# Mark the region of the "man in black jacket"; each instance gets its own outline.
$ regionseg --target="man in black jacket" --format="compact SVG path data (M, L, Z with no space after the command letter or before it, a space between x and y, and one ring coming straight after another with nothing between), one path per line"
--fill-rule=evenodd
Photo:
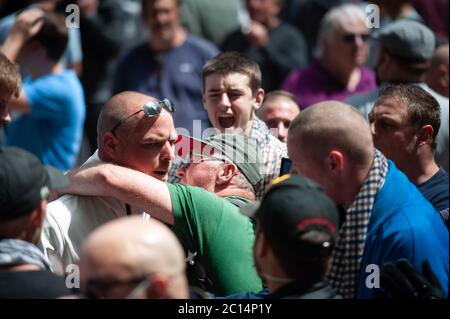
M253 251L255 262L259 274L265 281L269 292L268 299L336 299L340 298L324 279L330 267L331 253L335 243L339 224L339 216L338 209L331 199L324 193L322 188L310 180L300 176L293 176L285 175L274 181L273 185L264 196L259 207L255 210L248 206L244 207L242 211L253 217L257 221L256 237Z
M36 246L44 222L47 200L50 190L68 185L68 179L60 172L55 169L42 166L41 162L34 155L17 148L0 148L0 205L2 209L0 213L0 299L7 298L54 298L71 294L64 283L64 279L53 274L50 270L50 265L42 253Z

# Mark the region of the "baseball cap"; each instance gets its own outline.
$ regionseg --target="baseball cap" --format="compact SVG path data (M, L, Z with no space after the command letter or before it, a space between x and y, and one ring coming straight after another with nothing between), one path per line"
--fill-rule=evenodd
M425 61L431 59L435 51L436 39L434 34L428 27L421 23L411 20L401 19L401 20L391 23L384 27L378 34L374 35L374 38L379 40L388 53L398 57L413 61Z
M295 248L300 246L305 247L302 243L302 236L307 233L313 230L328 234L330 238L335 238L338 232L339 222L339 214L338 209L334 202L325 194L323 189L319 185L304 177L296 175L284 175L274 180L272 184L260 202L251 203L240 208L242 213L256 220L260 226L263 233L270 237L275 238L285 246ZM322 242L320 248L327 248L331 246L331 242Z
M180 134L175 144L175 152L177 156L185 159L189 154L194 153L205 156L213 156L221 155L235 164L240 171L254 188L262 181L264 169L262 157L257 145L257 141L253 138L247 136L236 134L230 134L227 133L214 135L202 140Z
M0 220L10 220L22 217L38 207L40 202L48 197L50 190L65 187L69 185L69 180L64 174L55 168L43 166L39 159L34 155L17 147L0 148L0 205L1 209L0 216Z

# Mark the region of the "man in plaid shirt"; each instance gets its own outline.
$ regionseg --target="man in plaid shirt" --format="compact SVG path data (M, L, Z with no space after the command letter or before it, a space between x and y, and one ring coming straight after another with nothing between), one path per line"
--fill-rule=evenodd
M209 119L216 131L223 133L230 133L247 135L257 140L258 146L262 153L265 166L264 178L256 190L256 199L261 199L265 190L272 180L280 175L281 158L287 157L287 151L286 144L281 142L271 134L266 124L255 116L255 112L262 104L264 97L264 91L261 87L261 72L257 63L244 54L235 52L226 52L218 55L207 62L203 69L203 103L208 112ZM183 164L176 159L169 175L169 182L173 183L179 181L174 172Z

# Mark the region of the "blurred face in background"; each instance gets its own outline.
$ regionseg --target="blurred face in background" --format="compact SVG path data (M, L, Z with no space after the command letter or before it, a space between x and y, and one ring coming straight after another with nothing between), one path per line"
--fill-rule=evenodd
M290 125L292 120L300 113L300 109L296 103L288 98L282 96L278 96L263 102L261 109L257 113L258 117L265 122L271 131L272 134L278 138L281 142L287 142L288 133L288 129Z
M246 2L247 10L251 18L251 19L263 24L268 24L268 21L274 17L277 17L281 9L279 4L279 0L247 0Z
M339 65L347 69L363 65L368 57L368 43L367 45L368 30L366 26L365 21L355 17L355 18L346 20L344 24L335 26L333 34L330 39L325 39L323 44L324 54L324 58L328 60L330 64Z
M171 43L175 37L177 29L180 27L179 12L176 0L146 0L143 9L144 23L150 28L152 37L156 37L164 42Z

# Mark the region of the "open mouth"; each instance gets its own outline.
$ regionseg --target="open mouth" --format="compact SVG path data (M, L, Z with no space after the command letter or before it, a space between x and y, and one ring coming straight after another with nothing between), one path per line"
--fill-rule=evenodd
M226 129L227 128L233 127L235 122L235 118L234 115L222 115L218 117L219 124L222 128Z
M167 178L168 171L154 171L154 173L155 177L160 179L162 180Z

